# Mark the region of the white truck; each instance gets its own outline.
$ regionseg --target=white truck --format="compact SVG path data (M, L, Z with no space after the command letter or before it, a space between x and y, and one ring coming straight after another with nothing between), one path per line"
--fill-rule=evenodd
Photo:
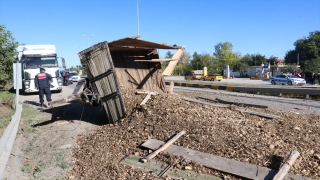
M22 88L24 93L28 93L39 92L35 89L34 80L35 76L40 72L40 68L45 68L46 72L52 76L52 80L50 90L52 91L61 92L63 85L58 63L56 49L55 45L23 45L18 47L18 53L19 51L18 59L21 70L21 75L19 79L19 83L22 83Z

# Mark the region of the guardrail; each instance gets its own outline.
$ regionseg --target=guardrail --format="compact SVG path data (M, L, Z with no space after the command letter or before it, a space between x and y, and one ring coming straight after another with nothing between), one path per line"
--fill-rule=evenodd
M286 88L266 87L247 87L241 86L223 85L211 84L199 83L179 82L178 82L167 80L165 85L170 85L170 82L173 82L175 87L176 86L190 87L203 88L208 88L218 90L226 90L238 92L260 93L279 93L279 95L286 94L290 94L305 95L306 98L309 98L309 95L313 95L320 96L320 89L316 89L298 88Z

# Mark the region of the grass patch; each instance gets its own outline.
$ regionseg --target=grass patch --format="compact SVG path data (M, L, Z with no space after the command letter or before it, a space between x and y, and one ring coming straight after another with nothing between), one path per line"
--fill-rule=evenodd
M45 167L45 163L41 162L33 162L33 161L38 155L37 150L38 152L38 146L37 148L36 141L38 140L38 136L33 136L31 140L23 150L24 153L26 157L29 157L23 162L22 171L23 171L32 175L34 179L38 179L41 175L41 173ZM27 136L32 136L36 128L32 126L45 120L41 117L41 112L31 105L23 103L23 110L21 116L21 123L24 135Z
M23 103L23 110L21 116L21 117L23 121L23 128L25 133L31 133L35 131L35 128L32 126L35 124L37 124L44 121L44 119L39 118L41 113L40 111L39 111L34 107L28 104Z
M63 169L67 169L69 166L69 162L65 160L65 156L61 153L60 153L56 154L56 156L57 166Z
M3 132L10 122L13 114L14 114L13 106L14 102L14 96L8 91L0 91L0 127L0 136L2 136Z

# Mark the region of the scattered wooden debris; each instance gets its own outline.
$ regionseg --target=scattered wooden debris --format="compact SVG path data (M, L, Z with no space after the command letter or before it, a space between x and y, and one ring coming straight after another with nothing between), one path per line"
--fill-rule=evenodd
M275 119L280 117L276 115L274 115L268 114L254 111L250 111L242 109L235 108L234 110L241 112L242 114L244 113L248 113L250 114L259 116L264 117L270 119ZM208 105L218 107L222 107L224 108L229 107L231 106L221 105L215 104L201 101L193 99L187 98L182 98L182 99L187 101L192 102Z
M187 98L182 98L183 100L191 102L203 104L212 106L216 107L220 107L225 108L230 106L216 104L205 102L193 99Z
M158 95L158 92L154 92L144 91L139 91L135 93L138 94L147 94L147 95L141 103L140 105L144 105L151 97L151 95Z
M169 89L168 92L170 95L173 91L174 84L172 80L170 83Z
M122 159L120 163L123 164L139 169L143 171L152 173L157 175L160 177L169 177L174 179L178 179L199 180L221 180L221 178L211 175L199 173L189 170L181 170L176 168L172 169L171 170L171 166L165 163L153 160L151 160L147 163L143 163L139 161L142 157L131 155L130 155L123 159Z
M156 92L144 91L137 91L136 94L146 94L157 95L160 93Z
M300 155L301 154L297 151L292 151L291 154L290 154L282 168L280 169L276 175L277 176L274 176L273 180L282 180L286 175L290 168Z
M236 108L233 110L239 111L241 114L246 113L259 116L262 117L270 119L273 119L280 118L280 116L270 114L253 111L250 111L238 108Z
M214 102L219 103L217 100L213 99L206 98L197 96L195 98L198 100L202 99Z
M297 107L293 109L302 110L306 110L306 108L301 108Z
M150 154L146 157L141 159L142 162L146 162L153 158L154 157L159 153L167 148L171 145L179 138L186 133L183 129L181 132L174 136L174 137L164 144L159 148L157 150Z
M177 156L182 156L187 159L200 163L206 167L218 170L227 173L231 174L250 179L271 179L275 176L278 171L264 167L256 166L258 165L248 164L243 162L235 161L236 160L221 157L186 148L174 145L172 145L163 151ZM165 142L154 139L149 139L144 143L140 146L150 149L154 150L158 148L165 143ZM297 180L312 180L301 176L290 174L286 174L285 176L286 180L291 178Z
M222 100L218 98L215 99L215 100L220 103L226 104L241 105L249 107L264 108L268 108L268 106L259 105L253 104L243 103L237 102L233 102Z

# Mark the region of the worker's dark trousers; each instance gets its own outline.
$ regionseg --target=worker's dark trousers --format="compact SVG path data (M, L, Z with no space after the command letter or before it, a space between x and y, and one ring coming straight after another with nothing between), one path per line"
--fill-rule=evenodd
M39 87L39 95L40 103L43 104L44 100L44 94L46 94L46 99L48 102L52 101L51 96L51 94L50 87Z

